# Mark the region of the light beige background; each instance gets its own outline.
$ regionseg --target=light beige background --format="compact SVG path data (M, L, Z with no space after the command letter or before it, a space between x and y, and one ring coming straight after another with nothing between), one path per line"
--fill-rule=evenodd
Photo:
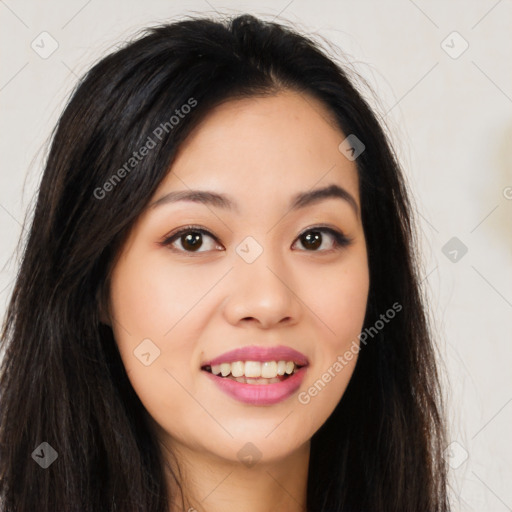
M3 61L0 70L0 106L1 110L0 224L2 236L0 259L0 313L4 313L16 271L15 249L22 223L38 183L46 150L45 144L76 80L92 63L143 27L197 12L211 15L250 12L270 20L278 15L305 31L324 37L342 49L374 89L380 102L369 96L389 126L416 200L424 260L423 283L429 290L431 315L435 319L438 344L445 360L452 444L445 452L451 463L454 511L512 511L512 437L509 430L512 423L512 75L512 1L355 0L207 1L50 0L46 1L0 0L0 46ZM468 248L466 254L451 246L443 248L454 236ZM39 54L50 51L52 43L59 47L49 56Z

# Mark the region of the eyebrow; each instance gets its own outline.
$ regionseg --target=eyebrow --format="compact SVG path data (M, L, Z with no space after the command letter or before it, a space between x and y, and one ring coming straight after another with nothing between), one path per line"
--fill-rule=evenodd
M185 201L199 203L229 210L233 210L238 213L239 209L235 201L224 194L202 190L190 190L176 191L169 192L153 202L149 207L155 208L161 205ZM292 197L290 204L290 210L293 211L303 208L327 199L335 198L343 200L349 204L358 218L359 216L359 209L356 201L352 195L345 189L335 184L332 184L325 187L305 192L299 193Z

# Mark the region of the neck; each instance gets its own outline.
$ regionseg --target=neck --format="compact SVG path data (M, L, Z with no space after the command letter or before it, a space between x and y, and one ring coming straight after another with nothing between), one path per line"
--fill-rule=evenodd
M234 461L222 458L210 453L196 451L173 440L171 445L168 439L164 445L164 454L167 461L168 488L170 497L170 512L240 512L267 512L272 509L282 512L306 512L307 481L310 449L309 441L283 459L275 460L266 460L263 455L260 460L249 466L249 462ZM183 492L183 503L179 489L173 474L178 481Z

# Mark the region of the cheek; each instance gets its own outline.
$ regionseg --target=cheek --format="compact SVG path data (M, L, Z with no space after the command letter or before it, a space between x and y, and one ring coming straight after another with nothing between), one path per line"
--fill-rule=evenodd
M355 255L341 265L339 269L334 270L330 268L321 271L308 281L307 305L315 312L323 326L326 353L332 355L334 351L344 350L346 346L351 344L356 339L362 328L366 311L369 288L369 274L367 266L366 253L353 254Z
M173 334L180 330L181 325L214 282L216 277L187 269L180 271L170 264L162 250L152 253L147 251L139 256L136 250L131 250L129 258L119 262L112 275L110 292L111 310L121 340L126 341L128 332L132 344L145 338L151 338L164 349L172 339L173 349L179 349L179 341ZM187 344L185 339L181 344Z
M316 362L312 367L303 391L298 397L299 402L309 414L304 415L310 423L310 431L316 431L330 415L342 397L352 376L357 360L359 349L359 336L363 326L367 303L369 287L369 274L367 265L366 252L355 253L343 262L341 267L335 271L331 268L325 269L324 275L316 275L309 281L310 289L307 304L316 315L316 329L323 334L317 338L318 346L315 351ZM311 284L315 285L311 291Z
M197 338L196 330L201 328L201 321L191 322L192 318L189 314L198 300L199 289L191 280L191 275L170 270L161 259L146 253L143 260L138 258L136 250L132 250L129 257L118 262L112 274L110 292L110 308L115 339L129 378L140 399L148 409L178 406L179 398L183 393L179 383L191 388L191 363L193 359L194 344L193 339ZM172 404L169 397L173 397Z
M205 444L203 426L212 420L190 397L199 393L197 399L211 404L211 391L203 389L197 377L200 370L191 366L197 359L197 342L216 314L215 294L207 294L230 267L213 272L185 266L179 271L165 259L165 253L154 254L147 252L138 258L136 249L132 248L129 258L119 261L112 275L110 292L114 334L127 372L133 388L152 417L176 437L186 440L195 436ZM360 332L365 314L368 289L368 273L366 265L366 253L355 253L335 266L314 267L310 264L296 267L299 299L303 302L304 322L302 326L319 344L310 350L315 364L303 388L306 392L320 380L325 382L325 373L347 349ZM301 412L301 418L281 428L283 438L305 440L315 432L332 412L346 388L356 362L356 357L318 391L312 390L309 406L295 399L291 406ZM149 339L159 348L159 356L147 367L133 353L144 339ZM248 429L247 422L234 413L232 430L244 432ZM213 438L209 450L217 450L218 439ZM273 446L276 453L286 448L286 442L283 447Z

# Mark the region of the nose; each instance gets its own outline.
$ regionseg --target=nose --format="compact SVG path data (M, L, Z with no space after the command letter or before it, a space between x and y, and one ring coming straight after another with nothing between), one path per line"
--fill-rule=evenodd
M231 274L228 295L224 301L224 307L223 314L229 323L239 326L245 323L252 323L263 329L268 329L281 325L292 325L299 322L302 309L302 303L296 291L297 285L290 269L266 255L270 252L265 250L257 260L249 264L242 260L237 261Z

